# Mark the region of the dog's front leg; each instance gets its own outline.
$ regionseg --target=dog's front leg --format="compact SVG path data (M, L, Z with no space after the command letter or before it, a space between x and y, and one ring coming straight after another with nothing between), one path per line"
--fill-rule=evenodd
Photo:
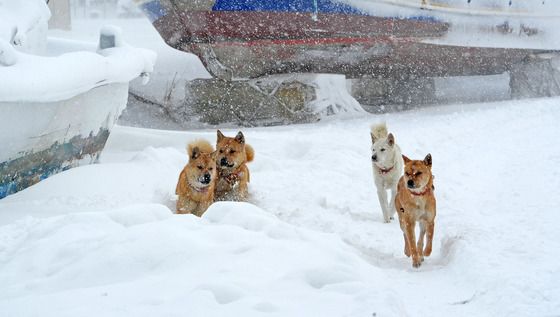
M187 208L188 203L188 199L180 195L177 200L176 205L176 213L179 214L184 214L188 213Z
M409 249L410 252L412 257L412 262L413 267L417 268L421 266L421 261L416 244L415 233L414 226L415 228L415 222L413 221L405 221L405 235Z
M198 203L193 201L186 197L179 197L179 199L177 202L177 214L189 214L194 212L198 204Z
M385 224L390 222L390 213L388 209L387 193L385 189L381 186L378 186L377 192L380 205L382 210L384 220Z
M432 245L434 230L434 220L432 219L431 221L427 221L426 228L427 233L427 237L426 246L423 252L423 255L426 256L430 256L432 251Z
M237 190L236 200L239 201L244 202L248 200L248 187L247 183L243 182L244 183L239 183Z
M426 224L426 220L420 220L419 223L420 230L419 237L417 243L417 247L418 253L420 257L421 261L424 261L423 251L424 249L424 241L426 233L426 229L427 225Z
M212 199L209 199L205 201L200 202L197 207L195 212L192 213L199 217L203 217L202 216L213 202L213 196Z
M395 186L391 188L391 198L388 209L389 218L390 220L394 219L394 216L396 212L395 201L397 193L397 188L396 184Z

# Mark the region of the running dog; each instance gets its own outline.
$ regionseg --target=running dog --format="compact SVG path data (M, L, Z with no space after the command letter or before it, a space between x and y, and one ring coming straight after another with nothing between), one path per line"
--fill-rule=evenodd
M388 133L387 128L385 123L380 123L371 127L371 136L372 146L371 148L372 154L371 158L372 162L374 182L377 188L377 194L382 211L384 220L387 224L392 219L396 211L394 204L397 191L397 185L403 169L403 161L400 148L395 142L395 138L392 133ZM387 190L391 190L391 199L387 200Z
M233 138L224 136L219 129L217 132L217 152L216 162L218 169L218 178L215 193L215 199L218 201L246 201L248 198L248 184L250 181L250 174L246 163L251 162L254 157L254 151L252 147L245 143L245 137L241 131Z
M176 209L178 214L193 214L200 217L214 201L214 194L217 177L216 158L216 153L209 142L203 140L199 140L189 144L187 150L189 157L189 161L180 174L176 189L176 193L178 197Z
M404 252L407 257L412 256L412 263L413 267L418 268L425 257L429 256L432 251L432 243L434 231L434 222L436 214L436 200L434 195L433 176L431 171L432 167L432 158L430 153L422 160L411 160L407 157L403 155L403 159L405 163L404 174L399 180L397 196L395 200L400 226L403 232L405 245ZM417 242L415 238L415 230L416 222L419 222L420 228L420 235ZM426 245L424 249L424 238L426 235Z

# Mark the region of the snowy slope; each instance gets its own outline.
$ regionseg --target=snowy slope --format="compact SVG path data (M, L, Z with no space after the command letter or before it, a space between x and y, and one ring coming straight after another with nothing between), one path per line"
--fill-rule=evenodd
M560 242L557 238L560 177L559 98L432 108L405 113L323 121L317 124L243 130L256 151L256 159L251 165L251 204L223 203L213 205L203 218L173 214L175 180L186 159L184 144L199 137L214 141L215 131L178 132L116 127L100 164L72 169L0 201L0 316L488 316L551 316L560 314ZM369 124L385 119L404 153L415 159L433 153L438 211L433 254L420 269L414 269L403 253L402 235L397 223L384 224L376 198L369 159Z

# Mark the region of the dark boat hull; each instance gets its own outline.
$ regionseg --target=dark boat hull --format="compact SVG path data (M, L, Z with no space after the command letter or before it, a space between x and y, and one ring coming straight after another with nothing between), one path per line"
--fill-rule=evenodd
M151 3L151 14L154 26L170 46L197 55L212 75L223 79L254 78L272 74L297 72L334 73L344 74L348 77L376 76L387 78L431 77L500 74L509 69L513 65L519 63L530 54L543 52L538 50L525 49L472 47L432 44L428 42L445 36L450 25L433 19L419 18L399 19L344 12L324 13L319 12L269 11L242 10L238 11L218 11L212 1L206 1L209 5L195 7L186 0L163 0Z

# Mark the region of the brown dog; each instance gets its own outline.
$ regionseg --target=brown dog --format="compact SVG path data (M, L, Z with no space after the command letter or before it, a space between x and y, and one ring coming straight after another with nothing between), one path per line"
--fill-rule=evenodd
M216 153L211 144L203 140L198 140L188 145L188 149L189 161L180 174L176 189L176 194L178 195L177 206L177 214L186 214L191 213L200 217L214 201L214 192L217 178L216 157Z
M254 157L254 151L252 147L245 143L245 139L243 133L239 132L234 138L226 137L218 129L217 134L217 152L216 162L218 170L218 178L215 193L215 199L223 201L227 200L234 201L246 201L248 197L248 184L250 181L250 175L246 163L252 161Z
M397 189L397 195L395 199L395 204L401 228L403 232L405 244L404 251L405 255L409 257L412 256L412 263L413 267L419 267L425 256L429 256L432 251L432 243L434 231L434 222L436 214L436 202L434 194L433 180L433 176L431 172L432 164L432 158L430 153L422 160L411 160L407 157L403 155L404 164L404 175L400 178ZM415 238L415 230L416 222L420 223L420 235L417 242ZM426 246L424 249L424 238L426 234Z

